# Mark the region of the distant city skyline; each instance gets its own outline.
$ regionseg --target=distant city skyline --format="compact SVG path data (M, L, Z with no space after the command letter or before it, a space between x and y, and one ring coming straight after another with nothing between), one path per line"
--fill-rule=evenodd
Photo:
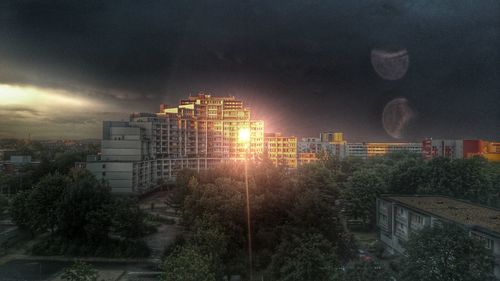
M428 137L447 139L484 139L495 140L500 138L500 102L498 98L500 65L500 3L496 1L437 1L402 2L387 0L290 2L258 1L247 3L236 1L184 1L133 3L55 1L51 2L6 0L0 4L0 138L73 139L100 138L102 120L127 120L130 112L156 112L159 103L176 103L183 97L203 92L219 95L235 95L253 108L257 118L264 120L269 132L279 131L287 135L314 136L323 131L342 131L352 141L416 141Z

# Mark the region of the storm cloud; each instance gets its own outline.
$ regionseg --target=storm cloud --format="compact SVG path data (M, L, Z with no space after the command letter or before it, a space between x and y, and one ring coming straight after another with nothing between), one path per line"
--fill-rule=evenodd
M406 98L418 114L403 139L418 140L424 137L475 138L495 139L500 137L500 2L492 0L397 1L392 0L334 1L228 1L7 1L0 2L0 84L59 89L76 96L95 101L98 106L87 114L45 116L46 124L60 124L65 120L77 121L80 116L90 137L99 137L99 121L108 118L127 118L125 112L140 111L156 111L159 102L174 104L181 98L202 91L218 95L236 95L249 103L259 117L264 118L269 129L296 135L314 135L323 130L342 130L349 140L390 140L381 123L383 108L394 98ZM411 63L405 76L395 81L382 80L373 69L370 60L372 49L406 49ZM4 120L0 122L0 136L14 134L14 130L8 130ZM28 106L28 111L15 113L28 118L33 106ZM8 111L0 100L0 108L5 115ZM14 125L16 116L11 112L10 117ZM74 137L84 137L81 132Z

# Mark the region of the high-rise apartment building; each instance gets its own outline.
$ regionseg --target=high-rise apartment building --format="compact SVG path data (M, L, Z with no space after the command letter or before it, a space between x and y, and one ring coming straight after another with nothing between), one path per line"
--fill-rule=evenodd
M128 121L103 121L102 148L100 157L89 157L85 165L98 179L109 183L113 191L127 193L143 193L164 181L173 180L178 171L185 168L199 171L209 169L226 162L243 161L247 158L259 159L266 155L275 165L282 165L292 169L305 164L318 161L321 155L332 155L341 159L347 157L357 157L366 158L374 156L381 156L400 151L423 154L425 158L441 157L460 158L480 155L490 160L500 159L500 143L471 140L425 140L421 143L346 143L341 132L323 132L316 138L303 138L299 141L293 136L283 136L278 133L264 134L264 121L252 119L251 110L233 96L222 97L200 94L180 101L177 106L161 104L159 113L133 113ZM248 129L250 137L249 145L238 141L239 130Z
M128 122L119 122L107 121L103 123L103 129L102 150L100 159L89 159L86 166L99 180L108 181L114 192L129 192L142 193L155 186L162 181L168 181L174 179L177 171L186 168L197 170L208 169L225 162L234 161L242 161L247 157L253 158L260 157L264 152L264 121L252 119L250 109L244 106L243 102L232 96L226 97L215 97L204 94L200 94L181 101L178 106L170 106L162 104L158 113L133 113ZM248 128L250 132L250 142L248 147L238 141L238 133L241 128Z

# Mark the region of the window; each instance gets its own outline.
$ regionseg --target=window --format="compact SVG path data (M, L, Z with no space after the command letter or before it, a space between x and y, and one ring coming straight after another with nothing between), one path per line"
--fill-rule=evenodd
M388 222L388 218L387 215L383 214L380 214L379 221L380 219L380 223L385 224L389 223Z
M412 222L418 224L423 224L423 217L419 215L413 214L412 217Z
M492 239L488 239L488 238L475 232L471 232L470 235L473 238L483 243L486 249L493 249L494 243Z

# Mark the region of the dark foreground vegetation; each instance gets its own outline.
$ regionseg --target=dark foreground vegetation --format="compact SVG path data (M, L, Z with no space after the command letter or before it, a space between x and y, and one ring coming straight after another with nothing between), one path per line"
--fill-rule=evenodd
M295 281L362 280L453 280L493 280L493 259L488 251L478 242L469 237L465 231L457 227L446 225L442 228L427 229L412 237L407 246L408 256L394 261L389 265L375 261L361 261L357 254L357 245L346 224L350 220L360 220L366 229L374 228L375 198L384 193L409 194L434 194L445 195L493 206L499 206L500 176L499 167L478 158L463 160L439 159L424 161L412 155L395 154L388 157L365 160L326 158L319 163L302 167L296 171L287 171L264 162L250 165L250 195L252 219L253 259L253 272L265 280ZM244 173L241 167L232 165L200 174L187 170L179 175L176 186L167 203L178 210L188 231L186 235L178 238L176 243L166 250L163 264L164 274L163 279L168 281L193 280L223 280L233 275L249 276L247 253Z
M74 168L76 162L85 161L86 155L95 153L97 149L92 146L86 146L72 150L61 148L47 149L35 142L34 144L17 146L17 150L24 155L30 155L40 163L22 165L15 174L0 174L0 219L8 213L16 224L36 238L38 242L33 246L32 253L36 255L61 255L117 257L145 257L149 255L149 249L141 239L145 234L156 231L146 216L139 208L136 199L112 196L109 187L84 170Z
M11 200L10 214L14 222L20 227L30 232L33 237L37 236L39 241L32 249L32 253L36 255L64 255L87 256L120 257L145 257L149 255L149 249L140 238L155 229L145 223L145 216L134 199L123 197L113 197L108 187L96 180L94 176L85 171L79 170L73 170L66 175L56 172L42 177L32 188L21 191Z
M478 158L460 160L438 159L426 161L410 154L395 154L380 158L341 160L326 156L322 161L291 171L272 165L266 161L250 164L249 183L252 220L253 258L254 277L280 281L381 280L455 280L482 281L493 280L493 259L490 253L463 230L452 225L426 229L411 238L406 246L408 255L388 262L377 259L366 260L360 259L358 243L353 235L351 222L358 222L365 231L375 231L375 198L382 194L430 194L443 195L500 208L500 166ZM140 238L154 230L134 199L111 196L108 187L83 170L71 169L71 162L63 157L32 167L25 167L23 179L31 185L19 185L10 200L0 196L0 214L9 214L17 224L37 238L38 243L33 248L33 253L41 255L105 256L110 257L143 257L149 255L149 250ZM165 250L162 266L164 270L163 280L171 281L226 280L233 275L239 275L248 280L249 275L243 166L232 165L201 173L185 170L180 173L166 203L178 212L187 231ZM383 248L377 244L374 256L383 256ZM0 183L4 188L7 181L4 177Z

